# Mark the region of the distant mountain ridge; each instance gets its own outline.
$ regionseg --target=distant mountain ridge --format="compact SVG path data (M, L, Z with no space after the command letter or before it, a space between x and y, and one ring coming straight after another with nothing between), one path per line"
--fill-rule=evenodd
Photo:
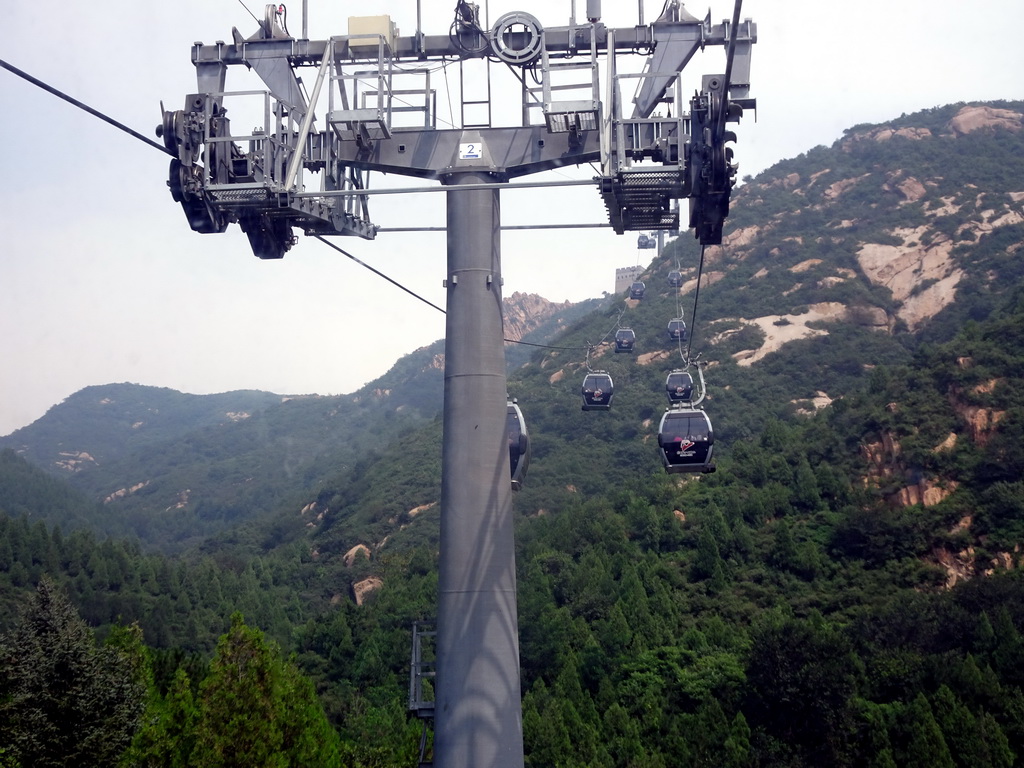
M67 479L75 488L108 507L116 507L135 521L128 526L145 539L162 538L161 546L177 547L197 536L183 532L189 525L207 533L229 527L239 520L271 513L291 494L310 492L320 478L383 446L380 439L400 419L404 429L413 429L440 411L443 388L443 340L406 354L386 373L348 396L286 395L256 391L240 391L198 396L164 388L125 383L91 386L73 394L34 423L0 439L0 447L9 447L33 464ZM504 299L509 340L529 338L541 343L594 306L594 302L556 304L533 294L516 293ZM533 351L527 346L524 352L509 349L510 366L518 364ZM159 522L157 512L182 518L174 523Z
M26 458L42 466L55 467L70 473L80 472L98 461L114 461L145 445L173 439L195 429L248 418L254 413L281 402L281 396L257 391L239 391L210 395L192 395L165 388L124 383L85 387L56 405L32 425L14 432L2 440Z

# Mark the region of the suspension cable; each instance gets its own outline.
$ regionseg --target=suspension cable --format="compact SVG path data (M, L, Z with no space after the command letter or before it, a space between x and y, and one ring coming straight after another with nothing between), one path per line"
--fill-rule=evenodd
M97 110L47 84L5 61L0 58L0 66L43 90L68 102L165 154L176 156L171 150ZM445 310L383 273L319 235L313 235L313 237L341 253L360 265L443 314ZM580 351L581 347L566 347L549 345L504 338L505 342L553 350Z
M691 317L691 324L685 362L689 365L693 337L695 330L695 321L699 298L702 274L705 258L706 245L702 244L701 249L701 253L698 271L693 307Z
M724 93L728 98L728 90L731 86L731 77L736 47L736 41L738 33L739 21L741 12L742 0L735 0L734 9L728 44L727 61L726 69L724 79Z
M0 60L0 66L25 80L98 118L161 151L172 156L177 156L164 146L139 133L120 122L96 110L34 77L3 60Z
M246 11L252 16L255 21L259 24L261 23L257 16L246 6L243 0L239 0L239 2Z
M363 267L441 313L446 315L446 310L436 305L394 279L361 260L352 254L326 239L320 235L313 235L312 237L344 255L356 263ZM503 338L504 342L555 350L578 351L581 347L563 347L511 339Z
M445 310L416 293L390 277L362 261L336 244L330 242L320 235L313 235L314 239L318 240L352 260L382 278L419 300L442 313L446 314Z

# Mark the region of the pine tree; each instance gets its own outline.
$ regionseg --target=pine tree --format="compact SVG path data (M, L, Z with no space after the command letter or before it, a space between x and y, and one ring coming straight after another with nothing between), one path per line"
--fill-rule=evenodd
M778 568L792 571L799 570L799 560L797 546L788 521L784 519L776 523L774 545L771 552L771 562Z
M751 747L750 742L751 732L747 722L742 712L737 712L730 725L728 735L723 746L723 765L727 768L748 768L754 764L754 759L751 754Z
M696 580L705 580L719 578L724 580L723 565L718 544L710 527L702 527L698 540L696 556L691 569L691 577Z
M556 713L555 701L543 681L539 681L523 699L523 712L524 748L529 758L529 764L536 767L557 765L562 756L571 753L572 747L569 734L562 725L560 718Z
M1008 768L1015 764L1015 755L1010 746L1008 738L994 717L989 712L983 712L977 719L980 740L984 747L983 757L994 768Z
M862 737L859 752L866 768L896 768L894 756L889 734L889 714L893 708L885 705L880 705L859 699L856 704L860 711Z
M821 498L816 476L806 456L802 456L793 473L793 484L791 488L793 505L798 509L808 512L814 511L821 503Z
M189 676L183 668L178 668L166 698L162 699L152 690L143 726L137 734L122 763L125 768L187 768L194 743L198 712L193 698Z
M195 747L189 764L198 768L302 768L313 765L331 768L339 764L339 738L329 725L310 683L302 677L295 666L282 660L276 647L266 642L261 631L246 626L240 613L232 616L231 628L220 640L207 677L200 687Z
M22 614L18 627L0 641L0 666L5 670L0 679L0 743L24 766L36 768L116 765L139 724L144 705L145 685L138 650L141 646L137 629L127 630L106 647L97 647L94 636L68 599L45 577Z
M904 759L900 763L908 768L956 768L944 737L934 717L930 706L923 694L919 693L912 703L908 706L906 727L907 743Z

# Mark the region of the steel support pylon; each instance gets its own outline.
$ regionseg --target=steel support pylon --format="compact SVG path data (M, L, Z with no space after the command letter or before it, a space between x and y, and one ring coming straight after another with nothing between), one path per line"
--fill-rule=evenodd
M514 539L506 417L507 396L501 292L499 191L494 189L458 190L458 185L496 181L488 171L464 171L450 174L444 182L452 187L447 193L447 296L438 621L437 625L434 765L438 768L522 768L524 764L520 684Z

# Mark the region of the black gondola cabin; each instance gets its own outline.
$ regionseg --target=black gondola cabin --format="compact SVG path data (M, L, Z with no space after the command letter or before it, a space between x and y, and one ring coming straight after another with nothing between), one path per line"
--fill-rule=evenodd
M510 463L511 487L514 492L520 490L527 471L530 459L530 441L524 418L521 410L515 402L510 400L507 405L507 434Z
M712 425L706 413L702 410L691 408L672 408L664 414L659 429L658 442L665 469L669 473L700 472L707 473L715 471L715 466L711 463L714 440Z
M612 404L613 392L613 384L611 376L604 372L590 372L585 378L582 388L583 404L581 409L585 411L594 410L609 410Z
M667 329L670 339L677 341L686 341L687 337L687 331L685 321L680 318L673 318L668 324Z
M636 337L635 332L631 329L627 328L621 328L617 330L615 337L615 353L633 353Z
M667 376L665 385L666 391L669 401L673 403L680 402L688 402L693 400L693 393L694 383L692 375L689 372L681 370L671 371Z
M630 287L630 299L639 300L643 300L646 286L644 282L640 281L634 281Z
M678 270L671 270L668 275L668 283L670 287L678 288L682 286L683 280L681 272Z

